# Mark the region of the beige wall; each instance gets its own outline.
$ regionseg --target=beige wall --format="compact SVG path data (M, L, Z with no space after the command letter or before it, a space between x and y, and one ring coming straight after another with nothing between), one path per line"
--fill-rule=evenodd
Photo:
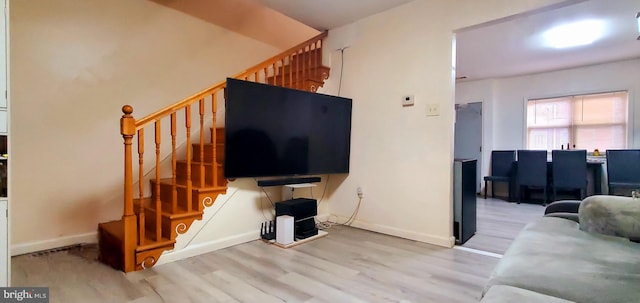
M318 34L318 31L267 7L261 5L259 1L251 0L194 0L182 1L152 0L151 1L170 7L241 34L277 47L283 49L288 49Z
M11 215L14 246L46 248L40 242L56 247L64 241L75 243L86 235L94 235L96 223L118 218L121 214L122 188L122 140L117 132L121 104L133 104L136 118L171 103L277 52L272 46L233 33L199 19L145 0L79 1L67 0L45 1L13 0L11 4L11 114L12 144ZM327 47L331 49L347 46L341 95L354 98L351 174L347 176L332 176L321 212L329 211L348 218L357 203L356 186L362 186L365 196L356 225L371 229L445 246L451 245L451 165L453 138L453 84L451 70L451 43L453 30L561 1L551 0L511 1L507 0L484 0L480 6L477 0L441 1L420 0L331 31ZM218 212L207 214L220 221L202 221L214 234L192 232L193 242L179 243L181 247L214 241L222 245L256 237L261 216L260 195L251 181L241 180L231 185L228 193L216 202ZM323 91L336 94L339 76L339 52L332 52L332 76ZM425 118L426 103L440 105L441 116ZM416 107L400 107L400 97L406 94L416 95Z
M235 33L186 14L146 0L13 0L11 4L10 18L11 114L11 227L14 252L49 248L94 238L98 223L119 218L122 213L123 150L119 127L122 104L133 104L135 117L139 118L198 91L279 52L275 47ZM236 203L226 208L237 213L245 208L258 215L255 205Z
M468 0L446 1L419 0L330 31L327 46L333 50L349 46L344 52L344 66L341 95L353 98L352 157L350 174L330 199L330 211L338 216L349 217L357 203L356 187L361 186L364 191L364 198L354 225L381 232L444 246L452 246L452 196L451 192L452 174L454 99L454 87L452 71L452 39L455 30L560 2L551 0L512 1L508 0ZM340 75L340 52L335 51L331 53L332 75L323 92L336 94ZM437 104L440 109L440 116L426 117L426 104ZM415 95L415 107L401 107L401 96Z

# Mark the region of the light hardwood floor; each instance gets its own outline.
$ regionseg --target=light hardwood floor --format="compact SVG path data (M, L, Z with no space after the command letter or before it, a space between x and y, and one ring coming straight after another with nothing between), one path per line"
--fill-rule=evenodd
M50 286L51 302L350 302L478 302L484 285L499 259L460 250L443 248L348 227L335 226L328 230L329 236L292 248L284 249L258 241L251 242L156 267L145 271L126 274L111 269L96 261L96 247L87 247L40 255L15 256L12 261L12 286Z
M490 198L485 199L477 197L477 226L475 235L461 246L503 255L513 240L525 225L543 216L545 207L539 204L515 203L507 202L503 200Z
M335 226L328 230L329 236L292 248L284 249L258 241L251 242L169 264L161 265L145 271L126 274L114 270L96 261L97 251L96 246L86 246L63 251L12 257L12 286L50 286L51 302L463 302L478 302L483 286L499 259L466 251L444 248L344 226ZM544 209L542 205L509 203L502 200L477 198L477 233L462 246L484 251L503 254L521 229L528 223L543 215Z

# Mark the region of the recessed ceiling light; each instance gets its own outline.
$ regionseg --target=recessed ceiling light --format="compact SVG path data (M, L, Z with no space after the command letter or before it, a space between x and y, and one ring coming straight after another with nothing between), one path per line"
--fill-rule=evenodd
M605 22L598 20L586 20L577 22L560 25L552 28L543 33L543 37L546 45L555 48L567 48L581 46L591 44L603 36L605 29Z

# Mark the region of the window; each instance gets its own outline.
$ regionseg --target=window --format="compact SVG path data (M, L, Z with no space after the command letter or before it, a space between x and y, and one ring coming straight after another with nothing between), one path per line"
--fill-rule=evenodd
M534 149L550 150L570 147L578 149L585 149L591 151L595 149L602 151L609 149L623 149L627 147L627 127L628 91L541 99L533 99L527 101L527 149Z

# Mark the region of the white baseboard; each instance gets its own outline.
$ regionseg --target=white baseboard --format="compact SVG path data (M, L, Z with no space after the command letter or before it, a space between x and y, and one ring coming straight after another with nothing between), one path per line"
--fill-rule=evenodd
M455 237L443 237L401 229L394 227L355 220L350 226L372 231L407 239L426 243L449 248L454 247L455 241ZM338 222L346 222L349 218L334 215L330 215L330 217L336 217Z
M86 243L97 243L97 232L92 232L88 233L75 235L56 238L47 240L30 242L11 245L11 256L14 256L36 252L56 248L68 246L77 244Z
M182 249L169 251L162 254L155 266L180 260L199 255L221 249L244 243L256 240L260 238L259 231L257 230L212 241L201 243L192 244Z

